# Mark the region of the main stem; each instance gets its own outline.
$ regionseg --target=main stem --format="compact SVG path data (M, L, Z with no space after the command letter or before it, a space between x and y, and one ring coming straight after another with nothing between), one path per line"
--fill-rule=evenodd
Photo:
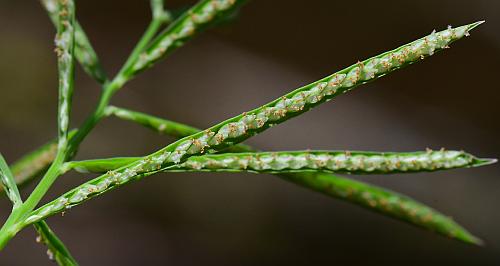
M24 220L29 213L33 210L50 188L60 174L60 168L64 162L74 156L76 149L84 138L104 115L104 111L109 102L113 91L108 88L112 88L114 83L110 83L110 85L104 89L98 105L94 111L86 120L74 138L72 138L68 146L65 150L58 152L53 162L40 182L35 188L26 201L18 208L14 209L0 230L0 249L2 249L7 243L22 227L18 222Z
M0 230L0 250L2 250L9 240L15 236L25 225L21 223L37 205L61 173L60 170L64 162L71 159L75 155L80 144L89 133L101 119L105 116L105 112L114 93L120 89L126 82L132 78L131 69L139 57L141 52L144 50L161 26L164 21L160 18L154 17L152 21L138 43L125 63L113 80L113 81L105 83L97 106L84 122L75 135L63 149L59 150L53 162L40 182L35 188L26 201L21 205L13 210Z

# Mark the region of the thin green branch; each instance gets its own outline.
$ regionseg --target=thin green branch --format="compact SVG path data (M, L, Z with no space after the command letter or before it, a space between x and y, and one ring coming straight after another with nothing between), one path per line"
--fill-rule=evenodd
M31 152L21 158L12 164L10 167L14 176L15 181L18 187L22 187L30 181L44 173L55 159L57 151L57 141L58 140L54 139ZM68 140L72 138L77 131L74 129L68 133ZM0 192L4 189L0 186Z
M81 173L105 173L124 166L136 161L142 159L142 157L113 157L115 158L96 159L77 161L72 161L66 162L62 167L60 172L65 173L71 170L74 170Z
M172 16L164 7L164 0L152 0L150 1L153 19L154 20L162 21L163 23L167 23L171 21L172 20Z
M187 134L184 132L190 132L189 135L194 134L200 131L199 129L183 124L159 118L151 115L122 108L114 106L108 106L106 109L106 116L112 116L112 115L124 120L131 121L153 130L161 134L177 136Z
M150 0L151 9L152 13L152 18L151 22L143 35L140 40L136 45L125 63L117 76L125 80L129 80L133 77L128 74L132 71L133 67L139 60L140 54L144 52L147 46L150 45L151 41L155 36L158 32L161 27L172 19L168 11L165 10L163 0Z
M145 127L153 130L160 134L164 135L168 135L177 137L181 136L183 137L195 134L201 131L201 130L187 125L164 119L156 117L151 115L122 108L114 106L108 106L106 109L106 116L115 116L121 119L134 122ZM252 150L249 146L243 144L239 144L227 148L223 152L240 152Z
M53 161L55 158L57 151L57 140L55 139L24 156L10 166L14 175L16 183L20 187L26 184L30 181L44 173Z

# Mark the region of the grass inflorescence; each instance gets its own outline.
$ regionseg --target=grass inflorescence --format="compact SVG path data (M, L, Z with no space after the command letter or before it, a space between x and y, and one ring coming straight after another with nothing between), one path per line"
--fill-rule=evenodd
M480 22L433 32L429 35L395 49L356 63L317 81L294 90L268 103L202 130L192 126L127 109L110 105L111 97L134 77L167 56L208 27L234 13L246 1L238 0L202 0L178 15L166 9L162 0L151 0L151 22L119 72L112 78L108 77L84 30L76 19L74 0L40 0L57 29L55 40L59 74L58 129L57 138L28 154L9 167L0 154L0 178L5 192L13 205L12 212L0 230L0 250L22 229L33 224L39 235L39 241L47 245L49 257L61 265L78 265L69 250L44 220L128 183L161 172L251 172L257 174L266 173L319 192L467 243L480 244L480 240L447 216L413 199L374 185L339 176L335 174L386 174L434 171L484 166L496 162L496 159L481 159L463 151L445 150L399 153L389 152L335 151L260 151L241 143L273 126L284 122L357 87L424 59L448 47L454 42L468 35ZM162 134L174 136L177 140L153 153L139 157L121 157L80 161L72 161L82 141L102 119L111 116L133 122ZM77 62L102 88L102 94L93 111L77 129L69 129L74 83L74 69ZM56 180L70 170L86 173L100 173L101 175L73 188L38 208L39 203ZM21 198L18 187L41 176L40 181L24 202Z

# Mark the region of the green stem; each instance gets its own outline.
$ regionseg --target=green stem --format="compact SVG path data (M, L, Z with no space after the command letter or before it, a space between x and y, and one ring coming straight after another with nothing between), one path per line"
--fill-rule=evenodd
M98 105L92 113L84 122L70 142L60 143L57 155L53 162L40 182L35 188L26 201L20 207L13 211L5 223L0 230L0 250L4 247L7 242L23 227L16 224L25 218L33 210L43 197L60 174L60 169L64 162L72 158L75 154L81 142L95 126L105 115L105 111L114 93L120 89L132 77L127 74L138 59L139 55L145 48L163 23L163 19L154 19L151 23L122 68L111 83L105 83ZM67 137L67 133L63 136Z
M202 130L184 124L156 117L148 114L142 113L119 107L113 106L108 106L106 109L106 116L115 116L121 119L134 122L145 127L153 130L160 134L174 136L188 136L199 132ZM223 152L242 152L252 150L250 147L244 144L239 144L227 148ZM187 131L190 133L186 135Z
M145 32L131 53L128 59L125 63L117 76L122 76L128 80L132 78L133 66L139 59L141 54L151 41L157 33L160 28L164 23L164 19L160 18L153 17L153 19L147 28Z
M130 71L132 65L137 61L140 54L142 52L161 26L163 21L159 19L153 19L140 40L123 66L112 82L105 84L98 105L94 111L85 121L78 131L73 139L71 140L68 154L71 158L76 151L79 145L88 134L105 115L106 108L115 92L122 88L126 82L127 82L131 79L126 73Z
M71 159L75 154L80 144L83 140L95 126L105 115L105 110L110 101L113 94L119 88L115 78L114 81L107 84L101 94L98 104L92 113L87 118L82 125L78 130L73 138L71 138L69 142L67 156L67 160Z
M17 208L13 210L5 223L0 230L0 251L6 245L11 238L15 236L18 231L22 229L23 226L18 224L19 222L24 220L29 213L33 210L43 197L59 175L59 170L64 162L65 154L59 152L54 161L44 176L44 177L36 187L25 202Z

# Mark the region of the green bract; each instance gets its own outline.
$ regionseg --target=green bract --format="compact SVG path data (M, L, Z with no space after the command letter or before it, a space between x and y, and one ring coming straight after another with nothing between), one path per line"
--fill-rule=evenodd
M160 172L235 172L270 173L283 179L339 199L353 203L389 216L468 243L481 244L480 240L445 215L412 199L376 186L335 175L339 173L352 174L385 174L432 171L483 166L497 161L493 159L481 159L462 151L432 150L405 153L346 151L292 151L262 152L240 143L272 126L284 122L361 85L421 60L448 47L453 42L465 36L482 21L437 32L390 51L357 63L320 80L292 91L271 102L203 130L188 125L109 105L112 96L136 75L180 47L203 29L225 18L245 1L239 0L202 0L176 18L165 8L162 0L151 0L152 21L124 64L114 78L108 79L86 34L75 18L75 8L73 0L40 0L57 28L56 45L59 73L58 134L56 139L23 157L10 168L0 154L0 177L6 193L13 204L12 213L0 230L0 250L24 227L33 224L40 236L39 240L48 246L48 255L61 265L77 265L67 248L43 220L49 217L130 182ZM140 157L124 157L78 161L72 161L81 142L103 117L113 116L139 124L159 132L179 139L152 154ZM94 110L78 129L69 130L71 103L74 85L74 62L79 61L85 71L102 86L102 94ZM71 169L81 172L105 173L72 189L41 207L36 208L56 179ZM39 183L23 203L17 187L39 176L43 175ZM161 33L160 28L171 22Z

